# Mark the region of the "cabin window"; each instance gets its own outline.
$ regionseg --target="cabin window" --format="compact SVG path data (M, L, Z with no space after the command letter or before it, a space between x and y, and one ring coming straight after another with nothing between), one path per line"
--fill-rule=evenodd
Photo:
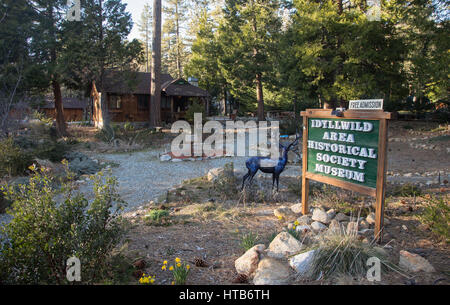
M138 110L147 110L149 109L150 99L150 95L138 95L138 101L137 106L138 104Z
M114 110L120 109L121 107L121 97L117 95L110 95L109 98L109 109Z

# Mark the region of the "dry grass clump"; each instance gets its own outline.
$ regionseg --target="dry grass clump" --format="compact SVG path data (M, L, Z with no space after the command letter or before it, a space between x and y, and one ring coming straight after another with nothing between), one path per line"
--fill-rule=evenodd
M373 244L361 241L357 234L351 232L324 234L319 241L317 245L314 249L315 251L311 274L311 278L316 279L325 279L340 276L344 274L353 277L359 277L366 276L367 270L371 267L367 265L368 258L377 257L381 263L381 269L385 271L390 268L395 270L395 267L389 262L382 248L374 246Z

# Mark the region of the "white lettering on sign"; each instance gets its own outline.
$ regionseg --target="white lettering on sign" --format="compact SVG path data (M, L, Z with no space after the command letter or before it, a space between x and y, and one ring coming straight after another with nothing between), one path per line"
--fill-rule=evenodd
M370 99L366 100L350 100L349 103L349 109L352 110L382 110L383 108L383 99Z

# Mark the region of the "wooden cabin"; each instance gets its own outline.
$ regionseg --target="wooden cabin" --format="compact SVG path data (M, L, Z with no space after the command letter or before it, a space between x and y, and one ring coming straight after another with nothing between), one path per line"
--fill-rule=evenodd
M83 121L86 117L86 112L88 105L88 100L86 99L74 98L64 97L62 98L64 113L64 117L66 122L75 121ZM51 118L56 119L56 111L55 104L53 100L47 100L43 106L39 107L39 110L44 113L47 117Z
M103 120L106 115L111 122L148 122L150 115L150 94L151 74L143 72L130 72L106 71L103 83L103 89L99 89L94 82L91 93L93 104L93 120L96 126L100 128L103 126ZM161 74L161 118L163 122L171 123L177 120L184 119L186 111L195 100L203 105L208 113L209 93L201 88L192 85L182 78L174 79L168 74ZM103 98L104 108L101 107Z

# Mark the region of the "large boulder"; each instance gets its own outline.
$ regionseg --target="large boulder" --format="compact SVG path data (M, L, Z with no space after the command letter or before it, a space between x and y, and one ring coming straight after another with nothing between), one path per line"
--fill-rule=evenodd
M301 225L310 225L312 223L312 219L308 215L304 215L302 216L298 218L297 217L297 222Z
M231 163L227 163L224 167L213 168L208 171L207 178L208 181L213 182L222 177L231 178L235 177L234 176L234 165L231 161Z
M339 212L335 217L334 219L340 222L344 221L348 221L349 219L349 217L343 213Z
M417 254L411 253L407 251L401 249L400 253L400 257L399 266L407 271L413 272L417 272L422 271L429 273L435 272L435 270L433 266L424 258Z
M283 258L301 251L303 248L303 244L287 232L280 232L274 239L270 244L267 250L267 255L271 257L278 258Z
M65 173L65 168L63 164L61 163L55 163L51 161L36 158L35 161L40 168L45 172L50 175L54 177L63 176Z
M260 260L265 249L265 244L259 244L246 251L246 253L240 257L235 261L235 265L236 271L240 274L245 274L248 278L252 278L258 266Z
M78 175L82 175L86 174L90 175L95 173L101 170L101 166L96 162L92 159L86 155L79 152L73 151L65 154L64 158L65 157L69 163L69 169L73 172Z
M289 263L292 268L297 272L297 275L304 276L308 276L310 273L312 265L314 258L315 250L311 250L297 255L289 259Z
M281 207L274 209L274 215L279 218L289 219L295 216L294 212L289 208L285 206L281 206Z
M302 212L302 204L300 203L299 203L292 205L290 208L292 211L293 212L296 214L301 214Z
M320 222L324 224L326 224L330 223L331 219L330 215L321 209L317 208L313 210L312 220Z
M291 276L291 270L287 264L279 260L268 257L262 259L259 263L252 282L256 285L284 285L289 283Z
M320 232L323 231L327 229L327 226L326 226L320 222L316 221L315 221L311 224L311 228L316 232Z

